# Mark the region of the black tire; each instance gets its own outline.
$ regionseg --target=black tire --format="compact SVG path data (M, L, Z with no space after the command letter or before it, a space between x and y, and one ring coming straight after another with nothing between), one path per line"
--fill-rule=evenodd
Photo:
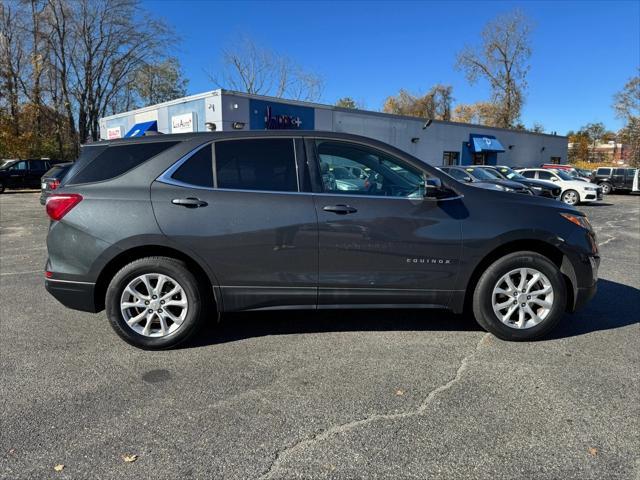
M0 194L4 193L5 189L5 186L3 182L0 182Z
M208 304L206 294L194 275L188 269L184 262L170 257L147 257L133 261L118 271L111 281L107 289L105 302L106 312L112 327L119 336L129 344L144 349L167 349L175 347L184 342L195 334L203 323L202 318ZM154 337L146 336L133 330L126 322L120 308L120 303L124 290L129 283L140 275L157 273L169 276L177 281L184 291L188 304L186 315L179 327L173 332L161 337Z
M490 332L500 339L512 341L523 341L537 339L549 333L558 323L562 319L566 306L567 298L565 281L558 267L547 258L537 253L528 251L522 251L507 255L490 265L480 278L475 288L473 298L473 310L475 318L482 328ZM502 322L493 311L492 302L492 296L493 290L499 280L510 271L520 268L532 268L544 274L549 280L553 289L554 299L548 315L537 325L524 329L518 329L509 326Z
M572 206L576 205L581 202L580 201L580 197L577 191L570 189L562 193L561 198L562 202ZM571 195L575 195L575 202L571 203L565 199Z
M602 189L602 193L605 195L607 195L613 193L614 189L612 185L608 182L602 182L598 184Z

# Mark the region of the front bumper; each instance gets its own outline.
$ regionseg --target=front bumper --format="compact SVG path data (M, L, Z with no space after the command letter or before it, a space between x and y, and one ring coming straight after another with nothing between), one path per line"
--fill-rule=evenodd
M79 282L63 280L49 279L45 279L45 287L48 292L61 303L65 306L72 309L94 313L98 311L95 301L94 293L95 289L95 284L86 282Z

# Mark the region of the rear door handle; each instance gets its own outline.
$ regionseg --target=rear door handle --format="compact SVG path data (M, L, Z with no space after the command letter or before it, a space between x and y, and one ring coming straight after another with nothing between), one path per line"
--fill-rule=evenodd
M172 204L183 206L187 208L196 208L208 206L208 202L192 197L187 198L177 198L172 200Z
M344 205L340 204L341 205L325 206L323 208L324 211L329 212L335 213L340 215L344 215L353 213L357 213L357 209L348 205Z

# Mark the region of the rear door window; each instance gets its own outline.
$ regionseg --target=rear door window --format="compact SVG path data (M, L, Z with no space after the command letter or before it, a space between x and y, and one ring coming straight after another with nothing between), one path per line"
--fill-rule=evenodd
M520 173L527 178L534 179L536 175L536 172L534 171L524 171Z
M550 180L555 177L551 172L545 171L538 171L538 178L542 180Z
M209 188L213 188L213 175L212 152L212 145L208 144L197 151L182 164L176 171L171 178L185 184L200 187Z
M78 168L69 179L68 184L73 184L90 183L108 180L119 176L138 166L153 157L179 143L174 141L172 142L148 142L109 146L92 159L85 161L80 160L77 164Z
M298 186L294 142L292 138L278 138L274 139L228 140L215 143L215 180L217 188L282 192L293 192L298 191Z
M611 169L609 168L598 168L597 171L597 175L610 175L611 173Z

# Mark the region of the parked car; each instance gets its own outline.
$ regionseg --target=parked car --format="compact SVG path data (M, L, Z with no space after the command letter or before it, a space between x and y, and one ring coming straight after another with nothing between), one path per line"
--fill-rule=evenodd
M40 188L40 179L44 173L51 168L51 162L48 160L34 159L28 159L24 160L16 160L8 162L0 167L0 193L3 193L5 189L13 189L36 188Z
M602 200L603 196L602 189L592 184L576 180L566 172L561 170L539 169L522 169L517 172L528 178L548 181L552 181L560 186L562 190L560 197L561 201L569 205L576 205L582 202L590 202Z
M600 167L596 171L594 176L592 182L600 186L605 194L617 192L629 192L633 190L633 183L637 170L633 168Z
M591 170L578 168L575 168L575 169L577 173L580 177L588 180L591 181L595 173Z
M486 182L479 180L472 176L462 168L456 167L444 166L442 167L436 167L441 171L461 182L465 182L475 187L483 188L491 190L500 191L507 191L504 187L493 182Z
M467 166L463 167L459 167L464 169L464 171L476 178L484 182L494 183L502 187L507 191L531 195L534 194L532 190L526 186L516 181L506 180L492 170L484 169L484 166Z
M194 133L112 140L86 146L57 189L47 200L46 209L51 220L47 238L46 289L67 307L94 312L104 308L115 331L131 345L152 349L174 347L193 335L204 322L216 320L215 312L285 309L386 308L446 308L458 313L468 307L482 327L507 340L526 340L546 335L567 312L581 307L595 294L599 255L595 234L585 216L574 208L546 198L475 188L454 179L401 150L369 138L332 132L281 130ZM370 186L346 192L323 182L322 165L337 157L348 159L379 178Z
M62 179L69 169L74 164L71 162L67 162L65 163L60 163L53 166L41 177L41 190L40 203L45 206L46 200L50 193L58 188Z
M553 182L530 179L523 176L514 170L507 166L485 166L483 167L500 176L500 178L517 182L526 186L532 190L534 194L556 199L559 199L561 192L561 188Z

